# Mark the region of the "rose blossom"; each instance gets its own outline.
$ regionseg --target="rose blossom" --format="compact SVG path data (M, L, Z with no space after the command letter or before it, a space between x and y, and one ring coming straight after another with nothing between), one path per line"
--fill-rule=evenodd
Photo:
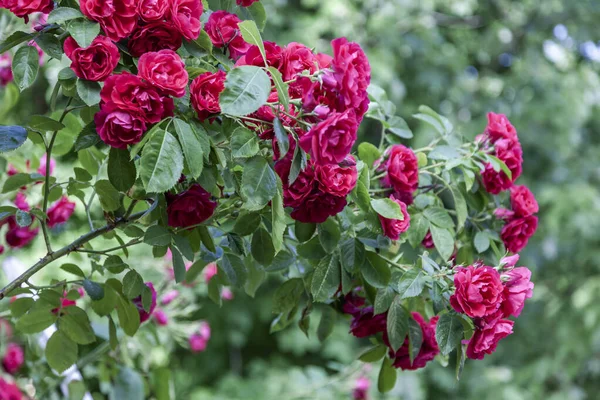
M531 298L533 293L534 284L530 281L531 277L531 271L525 267L517 267L503 274L504 281L504 301L501 307L504 317L507 317L511 315L518 317L522 311L526 299Z
M385 180L384 184L390 184L396 191L414 192L418 185L419 174L418 169L418 161L413 151L405 146L397 144L399 145L394 145L387 151L389 156L385 165L388 174Z
M226 287L223 287L221 291L221 298L224 300L228 301L233 300L234 296L234 295L230 288Z
M534 195L526 186L522 185L516 185L510 188L511 207L517 217L527 217L536 213L539 211L539 207Z
M284 207L300 207L312 193L315 187L315 175L312 164L310 162L305 169L301 171L295 181L289 186L289 174L291 166L291 161L287 158L275 163L275 171L280 177L283 183L283 191Z
M114 0L110 1L102 0L81 0L80 3L81 12L90 19L98 22L107 36L114 41L118 41L130 35L135 28L138 19L137 8L137 0Z
M511 268L515 266L518 261L520 257L517 253L515 255L503 257L498 264L502 267L507 268Z
M500 139L495 144L495 155L502 161L503 161L511 172L511 178L509 178L503 170L497 171L493 168L492 163L487 164L482 172L482 178L486 191L492 194L497 194L510 188L522 172L522 150L518 140Z
M403 370L415 370L420 368L424 368L427 363L435 358L439 351L438 345L435 336L436 324L439 318L440 317L433 317L430 321L426 322L422 316L417 312L412 312L412 317L419 325L422 332L422 343L419 352L411 364L409 353L409 339L407 336L402 346L396 352L390 351L390 356L394 358L393 366L396 368L400 368Z
M454 276L455 292L450 298L450 303L454 310L460 313L464 313L470 317L483 317L488 316L496 312L500 307L503 300L503 292L504 288L499 273L494 268L486 266L477 267L473 266L459 268Z
M252 6L251 5L260 0L236 0L236 4L239 6L246 7Z
M202 74L194 79L190 87L191 102L193 107L197 113L199 121L204 121L214 115L220 113L219 96L224 89L224 83L227 75L222 71L215 72L217 73L207 72Z
M246 53L236 62L235 66L252 65L261 67L266 66L258 46L253 45L248 48ZM264 41L264 48L267 61L267 65L279 69L282 62L282 48L275 43L268 41Z
M407 205L401 201L396 199L393 194L390 199L395 202L400 206L404 218L403 220L395 219L389 219L379 215L379 218L383 229L384 235L393 240L398 240L401 233L405 232L409 229L410 225L410 216L407 210Z
M47 161L47 156L45 153L40 159L40 164L37 170L38 173L44 176L46 176ZM52 158L51 157L50 164L50 175L52 175L54 171L56 165L56 161Z
M193 184L189 189L176 195L167 193L167 204L168 224L172 227L185 227L200 224L212 216L217 205L217 203L211 200L211 194L198 184Z
M20 390L16 384L9 383L0 376L0 400L22 400L23 398Z
M205 26L205 29L214 46L219 48L226 47L228 48L232 59L236 60L245 54L250 47L249 43L245 42L239 29L239 23L242 21L235 15L223 10L212 12Z
M147 22L151 22L161 20L165 17L169 9L170 4L170 0L140 0L137 6L137 11L141 19Z
M173 301L179 296L179 291L175 290L171 290L164 295L163 296L161 300L161 304L166 305L170 304Z
M534 235L538 225L538 218L534 216L528 216L530 217L516 218L504 226L501 232L501 237L508 251L515 253L519 253L527 244L530 237Z
M498 114L491 112L487 113L488 124L484 130L484 135L489 138L492 143L494 143L502 139L517 140L517 133L515 128L504 114Z
M335 216L343 210L347 203L346 198L324 193L317 189L298 207L291 213L291 217L299 222L310 223L322 223L330 216Z
M431 249L435 247L432 236L430 231L428 231L423 240L421 244L426 248L429 249Z
M196 353L204 351L211 336L211 332L210 325L205 321L201 321L199 326L197 332L190 336L189 341L190 347L192 352Z
M157 293L152 283L147 281L145 284L151 291L151 304L148 311L145 310L143 306L142 296L141 295L137 297L132 300L133 303L136 307L140 316L140 323L147 321L153 313L156 307L157 303Z
M370 387L370 380L364 376L360 376L355 382L352 394L354 400L368 400L368 391Z
M160 326L164 326L168 325L168 318L166 314L163 310L159 309L156 309L153 314L153 317L156 323Z
M358 175L356 166L356 162L353 156L349 156L343 162L344 166L332 164L324 165L315 167L315 177L318 182L320 189L324 192L337 196L346 196L353 190L356 184Z
M63 196L60 200L53 204L48 211L48 226L52 228L57 225L67 222L73 213L76 205L74 202L70 202L66 196Z
M342 162L350 152L353 145L357 138L357 134L358 124L355 116L354 111L350 110L343 113L336 113L313 127L307 134L300 138L300 147L312 156L311 157L317 165L338 164Z
M126 149L128 145L134 145L140 141L147 128L145 121L141 116L135 113L120 111L108 111L102 110L94 115L94 119L98 133L103 142L112 147Z
M206 283L208 283L218 272L217 264L213 262L207 265L204 269L202 273Z
M306 70L310 72L311 74L317 71L317 60L315 55L310 48L300 43L293 42L290 43L284 48L282 56L283 60L281 70L284 82L294 79L298 73L299 74Z
M36 237L39 232L39 228L32 229L31 227L19 227L14 218L15 217L11 217L7 219L8 221L8 230L5 236L6 243L13 248L21 248L27 245Z
M171 19L174 25L187 40L194 40L198 38L201 27L200 17L203 11L203 5L201 0L171 0Z
M185 64L179 55L172 50L166 49L154 52L144 54L139 58L138 67L138 76L145 80L165 94L180 97L184 96L189 78L187 71L185 69Z
M6 372L13 375L21 368L24 363L24 353L22 347L15 343L9 343L6 349L4 357L2 360L2 366Z
M372 306L364 308L358 313L353 316L350 327L350 333L356 337L361 338L370 336L386 330L387 313L383 313L374 315L374 310Z
M66 55L72 62L70 67L79 78L92 81L104 81L113 71L119 63L120 55L118 48L109 38L100 35L96 37L88 47L84 48L80 47L72 37L68 37L64 43L64 50Z
M472 337L469 341L466 353L467 357L471 359L483 359L486 354L492 354L496 349L497 345L500 340L513 333L513 328L514 322L509 320L501 319L482 328L476 327L475 331Z
M132 35L128 43L128 47L130 52L133 57L139 57L148 52L156 52L165 49L169 49L175 51L181 47L183 40L183 36L171 22L156 21L145 25L138 26Z
M9 53L0 54L0 87L8 85L9 83L13 81L13 77L11 65L12 61L11 60L11 56Z
M46 14L50 13L54 8L54 0L0 0L0 7L9 9L10 11L18 17L24 18L26 23L28 22L28 16L33 13L40 12Z

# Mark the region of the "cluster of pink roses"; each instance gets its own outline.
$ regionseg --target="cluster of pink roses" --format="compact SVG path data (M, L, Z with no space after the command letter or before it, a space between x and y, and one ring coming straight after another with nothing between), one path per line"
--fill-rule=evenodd
M518 317L523 309L525 300L532 297L534 284L530 281L531 271L525 267L514 267L519 258L518 254L502 259L498 269L478 264L459 268L454 277L455 292L450 298L450 304L456 312L462 313L472 318L475 328L472 338L468 341L467 356L472 359L483 359L486 354L490 354L494 352L499 341L513 332L514 321L506 319L510 316Z
M0 0L0 8L5 8L9 10L18 17L24 18L27 24L29 15L35 13L40 12L46 14L50 13L54 8L54 0Z

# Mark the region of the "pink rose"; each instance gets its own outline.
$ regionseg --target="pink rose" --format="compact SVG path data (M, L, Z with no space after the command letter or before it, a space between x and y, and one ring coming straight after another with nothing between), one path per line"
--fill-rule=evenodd
M9 383L0 377L0 400L24 400L23 396L20 390L16 384Z
M225 47L229 49L230 55L233 60L237 60L247 52L250 46L243 38L239 29L239 23L242 21L235 15L222 10L212 12L205 26L205 29L215 47L221 48Z
M150 289L152 294L151 299L151 304L149 310L147 311L144 309L141 295L137 297L132 300L133 304L137 307L140 318L140 323L147 321L153 313L156 307L157 303L157 293L152 283L147 281L145 284Z
M13 77L11 65L12 61L10 53L0 54L0 87L6 86L13 81Z
M534 195L526 186L522 185L516 185L510 188L511 207L517 217L527 217L536 213L539 211L539 207Z
M69 36L64 43L64 50L67 57L72 61L71 68L79 78L92 81L104 81L113 71L119 63L120 55L118 48L111 40L104 36L97 36L93 41L91 45L86 48L81 48L73 38Z
M196 353L204 351L211 336L211 332L210 325L205 321L201 321L199 326L197 332L190 336L189 341L190 347L192 352Z
M318 62L315 55L311 49L300 43L292 42L284 48L282 56L283 60L281 68L284 82L285 81L293 80L296 76L306 70L310 72L311 74L317 71L318 66Z
M497 345L500 340L513 333L513 328L514 322L509 320L501 319L495 321L491 324L488 324L482 328L476 327L475 331L472 337L469 341L466 353L468 358L482 360L486 354L492 354L496 349Z
M181 47L183 40L183 36L171 22L156 21L145 25L139 25L132 34L128 44L129 51L133 57L139 57L146 53L159 51L165 49L176 51Z
M537 229L538 223L538 218L534 216L530 216L528 217L516 218L504 226L501 232L501 237L508 251L515 253L519 253L527 244L530 237L533 236Z
M236 0L236 3L238 6L247 7L260 0Z
M47 14L54 9L54 0L4 0L0 2L0 8L7 8L14 14L18 17L24 18L26 23L28 22L28 15L34 13L39 12Z
M153 314L153 317L156 323L160 326L164 326L168 325L168 317L164 311L160 309L156 309Z
M93 117L95 122L99 136L108 145L117 148L126 149L128 145L133 145L139 142L147 129L146 123L142 117L135 113L120 111L109 111L102 110Z
M377 334L386 330L387 313L383 313L376 315L373 314L373 307L369 306L364 308L358 313L353 316L350 327L350 333L356 337L363 338Z
M310 223L321 223L326 221L329 216L335 216L343 210L347 203L346 198L324 193L317 189L298 207L291 213L291 217L299 222Z
M137 11L141 19L147 22L150 22L162 20L168 12L170 4L170 0L140 0L137 6Z
M218 204L211 200L211 194L209 193L198 184L193 184L189 189L176 195L167 193L167 204L168 224L172 227L185 227L200 224L212 216Z
M282 62L282 48L275 43L268 41L264 41L264 45L267 61L267 65L279 69ZM253 45L248 48L246 53L236 62L235 66L248 65L252 65L262 67L264 66L264 62L258 46Z
M384 235L393 240L399 240L400 234L405 232L409 229L410 225L410 216L407 210L407 205L401 201L396 199L393 195L389 198L398 204L399 204L404 218L403 220L394 219L390 219L383 217L379 214L379 218L383 229Z
M484 317L494 314L500 307L503 300L503 293L504 289L499 273L494 268L486 266L477 267L471 266L459 268L454 276L455 292L450 298L450 303L456 312L463 313L473 318L478 317Z
M520 257L518 254L514 254L516 255L508 256L504 257L500 260L499 265L505 268L511 268L515 266L518 261Z
M177 290L172 290L163 295L161 302L164 305L168 305L178 297L179 297L179 291Z
M531 271L525 267L517 267L503 274L504 286L504 297L505 299L501 307L504 317L507 317L511 315L518 317L522 311L526 299L531 298L533 293L534 284L530 281L531 277Z
M99 23L107 37L115 41L118 41L130 35L135 28L138 20L137 7L137 0L114 0L110 1L100 0L81 0L80 3L81 12L90 19Z
M40 159L40 164L37 170L38 173L44 176L46 176L47 161L47 156L45 153ZM56 161L55 160L51 158L50 163L50 175L52 175L54 171L56 165Z
M221 291L221 298L224 300L229 301L233 300L234 296L234 295L230 288L227 287L223 287Z
M221 111L219 103L219 95L224 89L224 83L227 75L222 71L215 72L217 73L207 72L202 74L194 79L190 87L191 103L197 114L200 121L204 121L217 114Z
M503 161L511 172L512 177L510 179L503 170L495 171L491 163L487 164L482 172L482 178L486 191L492 194L497 194L510 188L522 172L522 150L518 140L500 139L495 144L495 155L502 161Z
M297 178L292 185L289 185L289 174L291 166L291 160L284 158L275 164L275 170L280 177L283 183L284 205L286 207L298 207L302 205L308 197L312 194L316 184L315 175L312 164L307 165L305 169L300 172Z
M15 343L9 343L6 349L4 357L2 360L2 366L6 372L13 375L21 368L24 363L24 353L22 347Z
M171 19L174 25L187 40L194 40L198 38L201 27L200 17L203 12L203 5L201 0L171 0Z
M184 97L189 78L188 74L185 68L185 64L178 54L172 50L165 49L160 51L143 54L139 59L138 68L138 76L143 79L166 95L171 95L177 97Z
M368 391L370 387L370 380L364 376L360 376L355 382L352 394L354 400L368 400Z
M417 189L419 176L417 159L413 151L405 146L397 144L399 145L394 145L386 151L388 154L388 158L385 165L388 174L383 184L390 184L397 191L413 192Z
M336 113L313 127L308 133L301 138L299 143L303 150L310 154L316 165L337 164L341 163L346 157L350 153L351 149L357 138L358 123L353 111L350 110L343 113Z
M502 139L517 140L517 131L504 114L496 114L492 112L487 114L488 124L485 129L484 134L492 143L494 143Z
M315 177L321 190L326 193L341 197L346 196L353 190L356 185L358 173L357 174L356 162L353 156L349 156L343 161L344 166L332 164L324 165L319 165L315 167Z
M402 346L395 353L390 348L390 356L394 358L393 367L405 370L414 370L424 368L428 362L434 359L437 354L439 354L439 348L435 336L436 324L439 318L440 317L433 317L430 321L426 322L422 316L417 312L412 312L412 317L420 326L423 340L419 352L411 364L409 353L409 340L407 336Z
M54 203L48 211L48 226L52 228L57 225L67 222L73 213L76 205L74 202L70 202L66 196L63 196L61 199Z

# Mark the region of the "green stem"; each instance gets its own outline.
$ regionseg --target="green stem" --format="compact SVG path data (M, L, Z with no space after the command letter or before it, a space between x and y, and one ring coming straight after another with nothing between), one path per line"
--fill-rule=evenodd
M407 271L413 267L409 265L403 265L396 262L384 256L380 255L379 254L380 257L391 265L402 270Z
M120 246L118 246L104 250L79 249L75 250L78 252L104 255L108 253L129 247L144 242L140 239L136 239L131 241L130 242Z

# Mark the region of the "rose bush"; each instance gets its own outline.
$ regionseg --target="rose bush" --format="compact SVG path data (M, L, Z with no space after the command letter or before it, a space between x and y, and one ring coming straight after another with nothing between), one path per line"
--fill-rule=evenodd
M252 296L270 276L282 282L274 295L274 333L296 322L306 334L313 306L323 310L321 324L327 324L326 315L340 310L349 315L349 332L359 338L369 338L375 346L360 358L369 362L381 361L380 391L392 389L398 369L416 369L454 352L460 371L466 358L480 359L494 351L500 340L513 332L514 320L532 294L531 272L525 267L516 267L516 255L536 231L538 205L531 191L514 183L522 172L523 153L515 129L504 115L490 113L487 126L474 142L464 141L446 118L424 105L414 117L437 133L429 146L414 150L401 143L413 133L390 128L403 122L380 89L371 84L370 62L359 44L342 37L331 41L332 55L316 53L303 43L282 46L261 40L262 14L244 12L263 8L258 1L240 1L224 10L214 9L207 18L201 0L119 0L109 2L82 0L79 12L62 1L56 9L44 3L24 11L18 2L0 3L22 18L35 11L52 12L36 33L16 32L1 48L14 51L12 76L21 91L31 87L40 68L36 48L22 43L45 35L61 46L39 46L54 59L62 48L72 64L59 72L52 100L62 111L50 117L34 116L22 126L0 126L0 148L15 165L3 179L2 226L7 226L5 244L16 252L39 236L48 253L0 292L0 299L19 295L10 309L17 331L33 335L56 324L43 356L58 375L77 362L78 349L96 345L100 356L119 347L119 340L155 324L177 333L178 342L196 352L205 351L211 336L210 325L171 324L181 288L205 285L209 298L219 304L234 297L229 286L242 288ZM151 282L140 274L129 249L134 246L150 246L153 257L170 262L162 280ZM55 238L79 206L81 202L90 231L64 247L57 248ZM78 278L33 285L28 280L42 269L52 269L62 258L72 260L60 268ZM76 167L66 181L59 180L52 167L55 154L73 153L84 168ZM379 146L366 142L357 145L358 131L366 118L382 126ZM46 157L37 174L28 169L40 161L34 153L28 161L18 159L23 145ZM119 367L107 373L120 377L137 373ZM103 338L90 321L109 324ZM104 249L96 245L100 236L117 244ZM67 137L67 124L80 129L76 138ZM8 368L14 372L18 354L12 351ZM148 381L152 394L159 389Z

